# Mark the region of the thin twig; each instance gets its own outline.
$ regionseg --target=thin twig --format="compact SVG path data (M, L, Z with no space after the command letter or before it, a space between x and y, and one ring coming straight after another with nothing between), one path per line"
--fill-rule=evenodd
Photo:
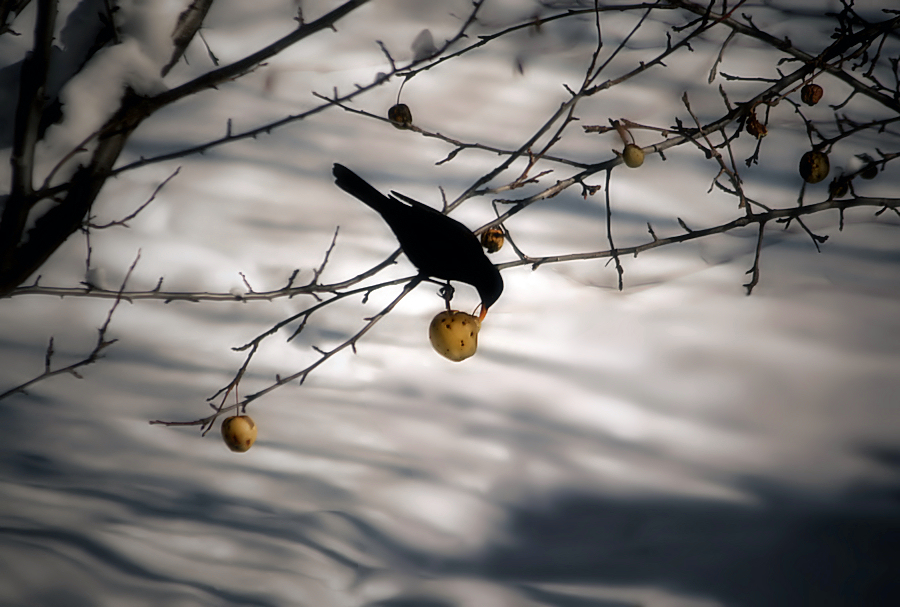
M77 378L82 378L77 369L94 363L101 358L104 350L115 343L117 339L106 340L106 335L115 312L123 299L122 294L130 277L140 258L140 251L139 251L127 272L118 291L119 295L110 308L103 324L98 330L98 336L97 341L93 349L86 357L79 361L57 369L52 369L52 360L54 353L54 341L51 336L45 356L44 371L39 375L23 383L0 394L0 400L17 393L27 393L27 389L37 383L55 376L68 373Z
M417 277L408 281L401 293L389 304L377 314L369 319L363 327L349 339L330 350L322 350L321 355L316 361L304 368L286 377L278 377L274 383L266 388L245 397L240 401L230 406L219 408L212 415L192 421L181 422L173 421L154 420L149 423L168 426L201 426L205 433L221 414L244 408L250 403L280 387L298 380L302 384L311 372L340 352L350 347L355 350L357 342L396 306L405 297L421 282L421 278Z
M157 186L149 198L134 211L124 218L100 225L88 222L85 227L96 229L105 229L114 226L121 226L128 227L128 222L135 218L141 212L154 201L159 193L175 176L179 174L181 167L179 166L176 170Z

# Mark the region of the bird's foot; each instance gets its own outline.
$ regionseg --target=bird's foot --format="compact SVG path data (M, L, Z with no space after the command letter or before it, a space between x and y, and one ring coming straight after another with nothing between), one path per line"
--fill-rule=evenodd
M451 308L450 304L455 293L455 289L449 282L444 285L442 285L439 291L440 296L445 300L446 307L449 312Z

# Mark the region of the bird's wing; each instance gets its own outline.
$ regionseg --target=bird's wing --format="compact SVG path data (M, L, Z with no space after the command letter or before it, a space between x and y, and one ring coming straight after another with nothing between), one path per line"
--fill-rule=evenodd
M391 191L392 196L409 205L415 208L428 211L435 214L443 216L443 214L431 207L396 191Z

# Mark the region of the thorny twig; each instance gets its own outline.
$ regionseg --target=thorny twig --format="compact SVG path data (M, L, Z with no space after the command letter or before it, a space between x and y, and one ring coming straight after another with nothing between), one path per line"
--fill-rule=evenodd
M27 389L37 383L55 376L68 373L79 379L83 379L76 369L95 363L101 358L104 350L118 341L117 339L107 339L107 333L114 314L119 305L123 300L122 294L130 277L140 258L140 250L127 271L118 291L119 295L110 308L103 324L98 330L98 335L96 343L92 351L84 359L57 369L52 369L52 359L55 353L53 336L50 338L45 355L44 370L41 374L23 383L0 394L0 400L17 393L26 393Z
M301 385L310 373L334 356L349 347L355 350L357 342L395 307L410 292L421 282L421 278L416 277L412 279L406 279L406 285L398 296L375 316L369 318L364 326L349 339L329 350L317 350L321 356L310 365L285 377L277 376L275 382L269 386L245 397L240 401L229 406L220 405L214 406L215 412L207 417L185 422L177 422L158 420L152 420L151 424L171 426L200 426L204 434L209 431L216 419L224 413L237 410L243 410L250 403L278 388L299 380ZM244 366L237 375L236 382L243 374Z
M114 226L119 226L128 227L128 222L135 218L148 206L152 203L163 188L182 170L180 166L156 187L150 197L134 211L122 219L112 221L105 224L95 224L90 221L86 223L86 228L99 229L105 229Z

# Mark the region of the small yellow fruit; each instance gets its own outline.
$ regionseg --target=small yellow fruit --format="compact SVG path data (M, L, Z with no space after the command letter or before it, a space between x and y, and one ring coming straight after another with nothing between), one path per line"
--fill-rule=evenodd
M477 347L477 338L481 323L478 317L459 311L442 311L434 317L429 326L429 338L434 349L437 353L454 362L458 362L470 357L475 354Z
M819 151L814 150L805 153L801 158L799 166L799 171L803 179L808 183L813 184L821 182L827 177L830 170L830 164L827 155Z
M495 253L501 249L505 240L503 232L500 228L494 227L485 231L481 236L481 243L488 253Z
M229 449L235 452L246 452L254 443L256 439L258 431L258 427L250 416L244 415L227 417L222 423L221 428L223 438Z
M644 152L640 147L632 143L628 143L624 149L622 155L624 162L629 168L636 168L641 166L644 161Z
M397 129L408 129L412 124L412 117L410 108L405 104L396 104L389 109L388 113L388 117Z

